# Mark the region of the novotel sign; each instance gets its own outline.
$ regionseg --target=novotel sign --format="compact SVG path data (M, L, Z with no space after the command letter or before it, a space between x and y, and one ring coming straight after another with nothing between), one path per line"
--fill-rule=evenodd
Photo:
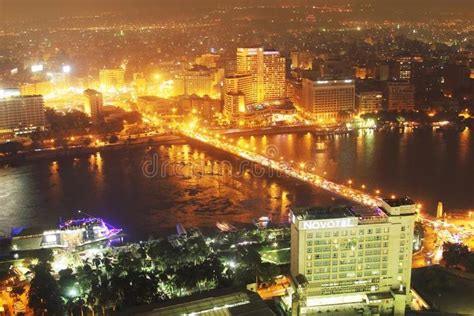
M357 218L342 218L338 219L317 220L307 221L299 221L299 229L302 230L311 230L309 229L315 230L320 229L343 228L357 226L358 222L357 223Z

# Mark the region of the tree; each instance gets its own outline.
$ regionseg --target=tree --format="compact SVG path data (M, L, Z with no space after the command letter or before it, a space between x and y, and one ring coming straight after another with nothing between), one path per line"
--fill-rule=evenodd
M51 315L60 314L62 310L62 303L58 284L52 275L50 265L47 263L40 263L31 267L34 276L30 284L30 288L28 298L28 306L36 312L44 313L46 312Z
M447 242L443 244L443 258L445 259L447 267L455 267L457 266L465 260L469 254L469 248L466 246L460 243L453 243Z
M274 284L276 277L280 275L281 273L280 268L276 265L269 263L263 263L259 265L259 279L264 283Z

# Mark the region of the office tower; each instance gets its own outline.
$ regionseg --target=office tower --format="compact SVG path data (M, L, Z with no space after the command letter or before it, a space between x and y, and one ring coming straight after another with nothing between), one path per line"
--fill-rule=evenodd
M281 99L285 97L285 89L286 85L285 78L285 58L281 57L279 51L264 51L264 96L263 100L268 101Z
M44 96L52 93L53 91L53 87L51 82L47 81L42 81L38 82L21 84L19 87L20 93L23 96L38 95L42 95Z
M241 113L246 112L246 105L249 104L255 103L257 99L256 92L253 88L254 78L250 75L236 75L232 76L226 77L224 79L223 91L224 109L224 114L228 119L232 120Z
M175 90L174 94L178 96L181 95L196 95L201 97L206 95L210 96L213 92L213 90L215 83L215 77L214 73L215 72L204 66L196 65L190 69L184 70L175 76L174 85Z
M410 81L412 78L412 57L410 56L398 56L395 60L395 62L393 66L393 79L398 80L406 81Z
M380 111L382 108L382 104L383 98L382 91L366 91L362 92L358 92L356 95L356 103L357 109L359 113L372 113Z
M385 96L384 94L385 108L387 110L392 111L413 110L415 105L414 102L414 86L407 82L387 82L385 86Z
M285 60L278 51L266 50L260 47L261 48L238 48L237 52L236 73L242 75L251 75L253 79L253 89L257 97L255 102L261 102L267 100L273 100L280 99L285 97Z
M342 112L350 112L354 110L355 106L355 85L354 80L350 79L324 80L315 79L310 74L306 74L302 81L302 105L306 115L321 122L335 121Z
M357 314L372 315L404 315L406 306L410 304L411 266L415 215L415 204L409 198L385 199L379 207L371 208L363 206L324 208L319 207L295 208L291 210L291 274L296 284L297 292L296 298L293 302L293 315L320 314L335 312L339 315L353 315Z
M122 68L118 68L116 69L101 69L99 73L99 75L100 85L101 89L109 90L110 89L119 89L124 87L125 83L125 70Z
M296 52L291 52L290 56L291 58L291 69L311 70L312 68L313 60L313 56L310 52L306 51L294 51Z
M91 89L88 89L83 92L84 98L84 109L87 114L91 117L92 121L97 122L101 121L103 110L103 95L99 91Z
M45 118L43 97L35 95L36 96L24 96L8 97L0 99L0 131L7 132L26 133L38 129L44 129L45 125Z

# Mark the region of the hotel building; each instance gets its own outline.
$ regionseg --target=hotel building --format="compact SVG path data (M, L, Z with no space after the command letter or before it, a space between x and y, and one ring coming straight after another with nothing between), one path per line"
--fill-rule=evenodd
M29 96L7 97L0 100L0 132L7 132L24 133L33 131L37 129L45 129L45 117L43 96L34 95L33 96Z
M372 113L380 111L382 108L382 104L383 98L382 91L365 91L357 93L356 98L356 103L357 109L359 113Z
M302 105L307 115L321 122L334 121L336 120L341 112L350 112L354 110L355 106L355 82L351 79L322 80L305 77L302 81Z
M238 74L252 76L252 88L256 96L255 102L258 102L281 99L285 97L285 58L280 56L280 52L272 50L265 50L260 47L258 48L237 48L237 55L236 70Z
M256 92L253 88L253 80L252 76L248 75L236 75L224 78L223 94L224 104L224 113L226 117L232 120L241 113L246 113L246 104L251 104L256 102L257 98Z
M369 314L390 315L404 315L406 306L410 301L411 261L412 254L415 214L415 203L408 198L382 200L380 207L370 208L364 206L327 208L313 207L291 209L291 274L296 285L296 295L293 299L292 315L308 315L334 312L339 315Z

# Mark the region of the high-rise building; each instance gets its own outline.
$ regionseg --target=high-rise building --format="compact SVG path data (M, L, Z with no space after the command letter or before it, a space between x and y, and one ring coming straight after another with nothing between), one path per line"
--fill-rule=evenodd
M393 79L398 80L406 81L410 81L412 78L412 57L410 56L401 56L397 57L393 66Z
M255 102L260 102L268 100L275 100L285 98L285 58L281 56L278 51L266 50L260 47L258 48L238 48L237 52L236 73L242 75L251 75L253 79L253 88L257 97Z
M415 216L415 203L408 198L385 199L379 207L371 208L363 206L324 208L319 207L297 208L291 210L291 274L296 284L297 292L292 311L294 315L300 315L337 312L337 315L373 314L382 315L404 315L406 306L410 304L411 267Z
M84 98L84 109L87 114L91 117L92 121L97 122L101 121L103 110L103 95L99 91L91 89L88 89L83 92Z
M382 108L382 104L383 98L382 91L366 91L362 92L358 92L356 95L356 103L357 109L359 113L372 113L380 111Z
M256 92L253 88L254 78L250 75L237 75L233 76L229 76L224 78L223 92L224 108L224 114L228 119L233 120L240 113L246 112L246 105L249 104L255 103L257 99Z
M21 133L32 131L39 128L44 130L45 124L44 102L42 96L35 95L31 96L8 97L0 99L0 131L3 131Z
M392 111L413 110L415 105L414 96L415 93L414 86L408 82L400 82L394 81L392 82L387 82L385 88L385 96L384 94L385 108L387 110Z
M125 83L125 70L122 68L118 68L114 69L101 69L99 73L100 87L102 89L108 90L109 89L119 89L124 87Z
M352 112L355 107L355 84L353 79L322 80L314 79L308 74L302 81L302 104L306 115L323 122L336 120L342 112Z

